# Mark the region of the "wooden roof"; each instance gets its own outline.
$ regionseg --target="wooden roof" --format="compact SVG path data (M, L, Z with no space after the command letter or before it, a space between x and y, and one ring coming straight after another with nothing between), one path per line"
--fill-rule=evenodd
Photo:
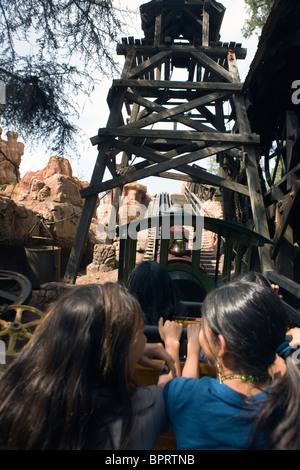
M218 41L220 29L225 11L225 7L220 3L213 0L208 1L202 0L153 0L140 6L140 11L143 30L147 41L153 42L155 26L155 20L158 9L162 9L163 23L163 37L169 37L171 42L180 38L187 40L192 44L201 44L202 40L202 25L203 3L210 11L210 24L209 41Z
M300 80L300 0L275 0L274 6L262 31L256 54L252 63L245 81L244 88L251 101L251 105L248 110L252 131L260 135L262 143L266 144L276 124L280 118L284 118L286 109L299 111L299 106L292 105L291 96L291 86L294 80Z

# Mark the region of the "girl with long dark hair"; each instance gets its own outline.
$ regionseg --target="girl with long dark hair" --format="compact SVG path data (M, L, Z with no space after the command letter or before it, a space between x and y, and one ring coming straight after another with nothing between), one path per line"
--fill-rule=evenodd
M43 320L33 337L5 371L0 382L0 441L2 449L32 449L36 450L51 449L150 449L154 447L159 433L168 429L161 388L157 386L136 388L133 379L135 365L145 353L144 319L138 301L123 287L117 284L76 286L56 303ZM159 358L169 359L161 346L149 345ZM151 353L143 359L151 360ZM167 362L171 368L173 362Z
M285 340L287 323L286 312L281 301L271 288L252 283L242 282L231 282L212 291L207 295L202 306L202 323L199 340L209 362L216 370L216 378L206 377L198 379L183 376L170 381L164 386L164 394L169 418L176 436L178 449L300 449L300 375L293 351ZM285 363L284 372L272 377L271 370L279 355ZM162 338L168 329L161 328Z
M176 301L176 297L175 288L172 280L166 268L162 264L152 261L143 261L137 265L131 273L127 283L127 287L131 294L137 298L140 304L145 317L146 324L153 325L157 325L160 318L167 320L172 320L173 318Z

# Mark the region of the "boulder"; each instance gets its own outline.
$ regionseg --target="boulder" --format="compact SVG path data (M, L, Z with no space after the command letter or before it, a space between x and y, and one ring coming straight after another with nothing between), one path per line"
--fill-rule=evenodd
M0 184L2 185L16 182L20 180L20 173L19 169L21 161L21 158L24 153L24 144L18 141L18 133L13 131L7 131L7 142L2 138L2 134L3 130L0 126L0 163L1 161L0 170Z
M0 245L22 245L26 243L30 232L39 221L39 213L27 208L23 205L16 204L15 202L2 192L1 191L0 198Z
M137 182L132 182L124 185L121 198L119 202L119 212L116 221L116 225L122 225L130 222L138 217L142 217L145 213L152 198L147 192L147 186L141 184ZM108 194L106 203L101 205L98 211L98 221L100 222L101 228L105 227L107 228L110 218L112 207L111 194Z
M63 256L68 257L75 237L84 201L80 195L80 189L88 185L88 182L84 182L72 176L72 169L68 160L62 157L52 156L45 168L34 172L28 171L17 184L8 186L5 190L5 195L2 199L2 213L7 214L4 224L6 228L1 227L0 238L0 244L6 243L13 244L36 244L36 236L47 238L46 244L54 244L61 247ZM92 256L94 242L97 242L96 229L92 232L96 224L92 223L88 240L87 252ZM9 218L17 222L10 225Z

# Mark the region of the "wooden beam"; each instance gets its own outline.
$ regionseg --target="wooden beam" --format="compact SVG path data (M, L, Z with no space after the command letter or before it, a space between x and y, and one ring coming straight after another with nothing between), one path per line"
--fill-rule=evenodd
M225 188L229 189L245 196L249 196L249 192L247 187L243 185L209 173L201 169L195 165L191 166L187 165L183 165L176 168L177 171L181 171L190 176L199 183L202 183ZM160 162L174 157L176 154L175 150L167 152L163 156L157 153L154 153L149 149L144 146L142 148L134 146L127 147L128 144L123 141L115 141L115 144L120 147L124 146L134 154L144 158L148 158L152 161ZM200 145L200 143L191 142L187 145L182 147L177 151L181 150L180 154L183 153L197 151L195 144ZM208 155L198 152L199 160L206 157ZM229 151L228 147L225 151Z
M298 177L294 174L297 173L299 170L300 172L300 163L299 163L293 168L276 183L277 184L273 186L276 188L279 188L280 190L280 186L289 178L291 179L295 179ZM268 196L271 192L272 190L270 189L265 192L264 196Z
M122 149L153 162L164 164L163 166L153 165L142 170L131 172L130 181L127 177L126 182L135 181L150 176L156 175L165 170L174 169L174 168L202 181L204 183L227 188L247 196L249 195L248 188L238 183L224 179L206 172L194 166L192 167L184 163L191 163L192 161L199 160L220 151L224 151L231 146L225 145L215 147L211 147L199 150L175 159L171 159L154 152L144 147L138 147L127 142L114 140L114 145L115 145ZM84 197L89 193L90 187L81 190L81 196ZM103 191L103 188L97 185L92 188L93 191ZM119 180L114 183L112 179L109 183L109 189L111 189L111 185L115 184L118 185Z
M181 57L186 56L194 51L199 52L204 52L207 56L218 59L219 58L227 58L228 51L228 47L214 46L208 46L180 45L172 44L170 45L163 45L157 46L155 50L158 52L165 51L171 51L175 57ZM142 44L140 45L135 45L136 53L138 55L144 55L146 56L153 53L153 45L148 45ZM232 50L236 55L237 59L245 59L247 55L247 49L240 47L233 47ZM133 46L126 44L117 44L117 55L127 55L128 49Z
M162 0L156 0L156 6L155 19L154 38L154 45L155 47L161 44L162 42Z
M198 90L210 92L219 91L226 91L235 92L242 91L243 85L242 83L218 82L204 82L182 81L154 80L126 79L115 79L112 83L112 87L121 88L119 87L124 87L141 89L146 88L167 89L176 90L174 89L194 90Z
M244 133L240 134L236 134L216 132L203 132L179 130L175 131L170 130L140 129L124 126L125 127L109 128L105 128L99 129L99 134L97 138L98 143L107 139L107 137L126 137L143 138L141 139L150 138L159 139L164 138L171 142L175 140L179 142L184 140L203 141L207 143L212 143L216 142L233 144L232 148L244 144L257 144L260 142L259 137L255 134L248 134Z
M152 112L156 112L158 113L168 109L163 106L155 102L143 98L139 95L126 91L126 97L130 100L139 104ZM209 132L214 130L212 128L206 125L194 120L187 116L179 115L173 115L172 119L194 129L205 132Z
M206 54L202 52L192 52L192 54L197 60L201 65L211 72L212 72L220 78L225 80L229 82L233 82L234 81L231 74L228 71L218 64Z
M64 277L64 282L69 283L75 283L80 266L92 218L94 214L98 197L98 194L95 193L85 200L78 226L70 254ZM95 165L91 179L91 184L102 181L106 167L107 158L107 154L110 148L110 142L108 139L103 145L99 146L97 159ZM125 89L114 98L107 124L108 127L117 125L119 121L124 100ZM135 59L135 51L130 49L123 68L122 77L125 79Z
M279 245L285 233L288 224L290 219L291 213L296 202L297 202L300 188L300 181L296 181L293 185L291 192L284 197L277 205L278 217L278 222L276 228L275 234L273 238L273 242L275 245L272 250L272 258L275 259L279 249Z
M257 165L257 156L255 147L252 145L244 145L244 151L246 152L245 167L252 211L255 229L260 234L266 238L270 239L270 235L268 225L266 212L262 192ZM249 122L244 97L240 94L234 94L232 98L236 115L236 122L239 132L245 133L251 132L251 127ZM259 248L261 267L263 272L275 269L270 256L270 247L264 246ZM239 81L239 77L236 59L232 51L229 51L228 58L228 63L229 73L234 81Z
M209 46L209 32L210 8L210 1L204 0L203 5L203 15L202 34L202 46Z
M300 284L274 271L267 271L266 276L272 283L276 284L283 289L287 291L299 299L300 299Z
M155 161L158 160L162 162L137 171L128 173L99 184L95 183L81 190L80 193L82 197L88 197L94 194L131 182L145 178L159 173L166 170L178 168L186 164L200 159L201 158L205 158L218 152L226 150L230 145L222 145L215 147L208 147L192 153L190 154L171 159L167 159L152 152L147 151L142 147L136 147L135 151L137 155L144 155L149 160ZM115 141L115 144L122 146L122 142ZM126 148L130 148L130 144L126 144Z
M120 186L115 188L115 192L114 197L112 202L112 206L114 210L111 211L109 222L109 227L110 227L114 220L115 215L119 213L119 205L122 194L123 187ZM130 154L124 151L122 156L121 163L121 169L128 168L128 163ZM138 104L134 104L133 107L132 114L131 112L130 120L135 120L138 114L139 108ZM108 237L107 236L105 242L108 244L112 244L113 240L112 240ZM115 177L118 175L116 174L113 176ZM114 160L115 162L115 157Z
M164 109L160 112L139 120L128 124L119 129L126 129L126 135L130 134L127 129L141 128L142 127L151 125L157 122L167 120L165 119L171 118L177 115L188 111L199 106L207 104L213 101L222 99L226 97L231 93L226 91L222 92L216 92L205 95L201 97L170 109ZM99 132L103 132L100 129ZM92 139L92 143L94 142ZM99 133L98 138L99 140Z
M150 59L146 60L131 70L128 77L126 78L130 78L132 79L143 75L152 70L159 65L165 61L172 55L172 51L163 51L165 52L160 52L152 57Z
M191 178L190 176L181 174L182 173L166 172L162 172L153 176L155 177L159 177L167 179L182 181L189 182L198 182Z

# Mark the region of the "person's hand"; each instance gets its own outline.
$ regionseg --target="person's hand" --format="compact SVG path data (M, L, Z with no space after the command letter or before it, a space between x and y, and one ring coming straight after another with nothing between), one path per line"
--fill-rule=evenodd
M201 324L196 322L187 325L187 331L188 347L192 347L193 349L201 351L200 350L200 344L199 337L201 326Z
M168 343L179 342L182 334L183 326L182 324L174 321L171 321L167 320L164 322L163 318L160 318L158 324L158 329L160 336L162 340L165 344Z
M160 318L158 325L158 330L161 338L165 345L166 350L174 360L175 368L177 377L180 377L181 373L181 369L180 365L179 356L180 340L182 333L183 325L177 322L168 320L164 322L163 318ZM172 378L171 373L168 374L160 375L159 379L158 384L163 387L167 381L168 381Z
M295 348L300 346L300 328L295 327L295 328L290 329L286 334L288 336L292 336L292 339L289 344L290 344L290 346Z
M187 338L188 342L187 345L187 355L185 363L182 372L182 376L186 377L190 377L199 378L199 359L201 346L200 345L199 336L201 327L200 323L195 323L187 324Z
M276 295L278 295L278 297L282 299L283 297L283 296L279 294L280 287L276 284L271 284L271 288L272 288Z
M144 351L141 357L138 362L141 365L145 367L149 367L155 370L160 374L167 374L171 372L173 377L176 377L176 372L174 362L172 358L167 352L161 343L146 343ZM164 361L163 363L154 360L154 358Z

